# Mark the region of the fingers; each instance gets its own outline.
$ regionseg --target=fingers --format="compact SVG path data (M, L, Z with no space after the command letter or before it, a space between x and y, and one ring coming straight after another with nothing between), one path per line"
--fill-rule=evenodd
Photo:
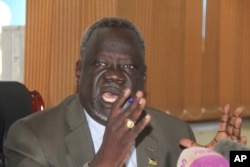
M219 126L218 132L217 134L221 133L226 133L222 136L224 137L225 135L232 139L233 140L239 140L241 134L240 133L241 128L242 120L240 116L243 111L243 108L241 107L239 107L236 109L231 117L229 116L230 108L228 104L226 104L222 112L222 114ZM219 139L217 135L216 139L219 140L221 136L221 134L220 134Z
M121 109L126 100L130 96L131 92L131 90L127 88L125 89L124 89L122 94L119 97L116 102L113 106L113 110L111 112L111 117L115 117L119 115L121 111Z
M135 121L137 121L141 114L146 104L146 100L147 99L143 98L143 93L142 91L138 91L135 96L134 102L129 107L127 110L127 112L126 117L127 117Z
M228 127L227 132L229 135L233 135L233 132L235 128L238 128L239 130L240 133L241 124L241 120L239 123L239 119L238 121L235 121L239 118L241 119L241 117L240 116L243 111L243 108L242 107L238 107L234 112L231 118L230 119L229 124L228 122Z
M243 107L238 107L234 112L231 118L230 115L230 108L228 104L223 108L223 109L221 118L219 126L219 128L216 135L213 140L204 147L206 147L212 149L213 149L217 142L217 141L221 140L225 140L227 139L232 140L236 142L240 142L240 143L245 145L247 143L247 139L245 136L241 137L241 129L242 121L241 114L243 111ZM181 144L184 147L202 146L189 139L183 139L180 142L180 146Z
M148 122L150 118L147 115L147 117L144 115L142 113L145 107L146 103L146 99L144 98L143 97L143 93L142 91L138 91L135 96L134 101L127 109L128 110L124 111L123 116L125 120L127 119L131 120L136 123L134 129L136 129L137 132L140 132L145 127ZM138 119L142 116L143 116L142 120L140 120ZM124 127L126 127L127 125Z
M247 143L247 137L243 136L242 138L241 136L240 142L241 144L246 145Z
M246 137L241 137L241 128L242 122L241 113L243 112L243 108L242 107L238 107L234 112L230 118L230 108L228 104L223 108L223 109L221 118L219 126L219 128L215 137L206 147L213 148L217 141L222 140L226 140L228 139L237 142L241 142L242 144L246 143Z
M128 107L127 107L121 112L122 107L125 102L131 94L131 89L124 89L123 93L119 97L113 105L112 110L107 122L104 135L102 144L100 149L97 154L102 156L101 157L108 155L108 156L113 158L114 161L119 162L119 164L123 164L125 160L126 160L128 156L132 146L135 142L136 138L140 133L149 123L152 117L148 114L144 115L144 109L146 105L146 100L143 95L143 91L138 91L135 95L134 99Z
M143 111L146 105L146 100L143 96L143 92L141 91L137 91L135 95L134 99L128 107L121 112L121 109L123 105L130 95L131 91L129 89L125 89L122 94L117 101L115 105L114 103L111 119L108 121L113 123L112 124L113 129L120 129L122 133L128 137L128 135L131 136L131 141L136 138L138 134L142 131L149 122L151 118L149 115L144 115Z
M151 117L148 113L141 121L140 119L140 123L139 121L134 128L130 130L130 131L131 138L135 138L139 135L137 134L140 134L143 129L147 126L151 119Z
M227 105L229 104L225 105L224 109L223 109L221 118L219 126L219 128L218 132L226 132L228 125L229 114L230 108L229 110L229 105Z
M229 127L232 129L231 138L233 141L239 141L241 137L241 129L242 119L240 117L234 118L235 119L232 126Z
M120 120L126 119L125 120L125 122L122 126L122 132L123 130L126 134L126 137L128 139L123 141L125 142L129 142L134 141L134 140L143 130L149 123L151 119L151 116L145 113L143 113L143 111L146 105L146 100L143 96L143 92L141 91L137 91L135 97L134 96L134 101L122 114L123 119ZM130 127L127 123L128 123L126 120L130 120L135 123L134 124L134 125Z

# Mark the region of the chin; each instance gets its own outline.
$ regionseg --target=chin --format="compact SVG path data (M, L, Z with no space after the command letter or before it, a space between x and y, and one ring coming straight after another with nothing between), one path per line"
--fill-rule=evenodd
M105 125L108 119L108 116L104 114L107 112L101 112L101 113L97 111L99 110L95 110L95 116L94 120L95 120L100 123ZM103 110L102 108L101 110Z

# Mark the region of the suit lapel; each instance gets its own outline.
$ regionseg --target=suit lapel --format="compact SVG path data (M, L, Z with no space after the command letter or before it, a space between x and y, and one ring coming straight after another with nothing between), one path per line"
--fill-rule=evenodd
M73 101L66 105L65 114L65 128L66 126L64 142L66 146L67 162L67 166L83 166L83 164L92 160L95 154L94 152L94 148L91 136L85 115L79 101L78 96L75 96ZM151 135L151 126L149 125L144 129L143 133L140 134L136 140L137 160L137 166L142 167L157 167L157 161L159 157L159 144L157 140Z
M83 166L83 164L93 159L95 153L94 152L93 142L92 141L91 136L85 115L79 101L78 96L77 97L69 106L65 113L65 125L67 130L65 133L65 137L64 139L67 151L67 166Z
M157 163L159 156L159 146L158 141L153 138L150 134L151 128L151 126L148 126L138 138L136 141L137 157L137 166L148 167L156 167L158 166Z

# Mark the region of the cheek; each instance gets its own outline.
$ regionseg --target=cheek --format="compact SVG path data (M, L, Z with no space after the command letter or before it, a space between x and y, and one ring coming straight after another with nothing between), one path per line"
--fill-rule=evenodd
M89 108L91 105L92 107L94 106L94 102L96 99L99 93L99 87L96 82L95 77L94 77L83 75L81 78L79 90L80 90L80 94L82 101L85 104L82 106Z
M132 88L134 91L135 92L138 90L144 90L144 88L145 82L144 77L140 76L142 75L138 76L134 75L134 77L131 77L131 81L132 85L133 88Z
M85 72L82 72L80 76L80 85L79 89L80 89L82 93L86 94L87 91L89 93L87 93L88 95L93 88L93 85L94 79L93 75L91 75Z
M95 70L91 69L92 70L86 70L86 72L82 72L80 80L82 88L86 91L88 91L86 92L92 91L92 92L99 88L98 84L100 84L102 76L102 73L99 72Z

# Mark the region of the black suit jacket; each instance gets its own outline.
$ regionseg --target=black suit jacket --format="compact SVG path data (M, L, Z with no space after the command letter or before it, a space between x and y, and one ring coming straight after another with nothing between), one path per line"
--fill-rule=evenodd
M35 113L14 123L11 127L8 134L6 142L4 146L4 151L6 158L7 167L81 167L87 162L92 160L94 156L94 149L89 128L82 107L80 103L78 94L69 97L57 106L46 110ZM152 166L167 167L175 167L181 150L182 150L179 145L179 140L182 138L189 138L194 140L194 135L188 124L182 121L164 113L150 108L146 108L145 111L151 115L152 119L150 124L139 136L136 141L137 161L138 167L148 167L150 159L158 164Z

